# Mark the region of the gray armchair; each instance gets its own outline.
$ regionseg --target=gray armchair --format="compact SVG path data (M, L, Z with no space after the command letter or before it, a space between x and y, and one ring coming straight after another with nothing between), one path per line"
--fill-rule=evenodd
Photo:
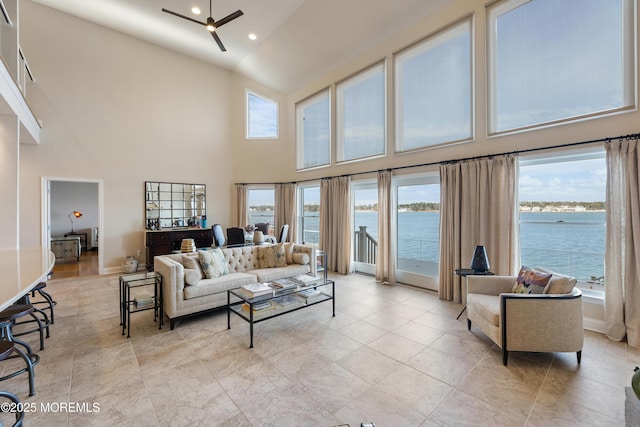
M472 325L478 328L503 350L503 365L507 365L509 351L544 352L577 352L577 362L580 363L584 337L582 303L582 292L576 288L565 294L518 294L511 292L516 280L516 276L467 276L467 325L470 332Z

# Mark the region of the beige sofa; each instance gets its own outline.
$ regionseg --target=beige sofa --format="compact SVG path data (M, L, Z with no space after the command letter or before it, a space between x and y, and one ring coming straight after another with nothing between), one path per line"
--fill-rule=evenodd
M582 292L574 287L567 293L518 294L513 292L516 276L467 276L467 322L469 331L472 325L478 328L503 350L503 365L507 365L508 351L545 352L577 352L577 362L580 363L584 337L582 303Z
M156 256L154 260L155 271L161 274L163 282L163 305L164 313L169 317L171 330L175 328L177 322L186 316L226 306L227 302L227 290L237 288L245 284L259 282L268 282L278 279L306 273L317 274L315 246L290 243L285 243L287 265L282 267L260 268L260 261L258 255L259 248L265 246L249 246L221 249L228 265L228 273L219 277L201 280L197 285L189 285L185 283L185 268L183 264L183 256L199 258L197 252ZM301 257L307 260L306 264L294 262L294 258L299 262ZM306 257L293 256L293 254L306 254Z

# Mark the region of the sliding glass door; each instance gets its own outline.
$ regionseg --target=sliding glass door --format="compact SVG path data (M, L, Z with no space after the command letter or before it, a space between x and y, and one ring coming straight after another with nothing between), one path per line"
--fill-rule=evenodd
M394 221L396 225L395 249L396 257L396 281L437 291L438 283L440 200L440 188L438 174L406 178L399 178L394 181L395 204L394 209Z
M375 274L375 267L378 243L377 225L378 219L377 185L374 181L367 183L354 183L352 188L353 210L353 258L355 271L370 274Z

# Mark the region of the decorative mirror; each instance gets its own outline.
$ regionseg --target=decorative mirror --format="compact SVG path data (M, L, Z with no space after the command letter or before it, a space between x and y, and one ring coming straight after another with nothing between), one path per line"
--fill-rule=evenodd
M203 225L201 220L206 219L206 185L200 184L170 183L145 181L145 211L146 229L153 230L168 228L195 227Z

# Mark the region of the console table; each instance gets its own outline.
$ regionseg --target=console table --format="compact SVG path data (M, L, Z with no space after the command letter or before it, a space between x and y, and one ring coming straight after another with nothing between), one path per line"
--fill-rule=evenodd
M213 230L210 228L185 228L183 229L153 230L147 230L145 234L146 258L146 267L148 271L153 271L154 267L154 256L171 254L174 250L180 250L182 239L193 239L197 248L207 247L211 247L213 243Z

